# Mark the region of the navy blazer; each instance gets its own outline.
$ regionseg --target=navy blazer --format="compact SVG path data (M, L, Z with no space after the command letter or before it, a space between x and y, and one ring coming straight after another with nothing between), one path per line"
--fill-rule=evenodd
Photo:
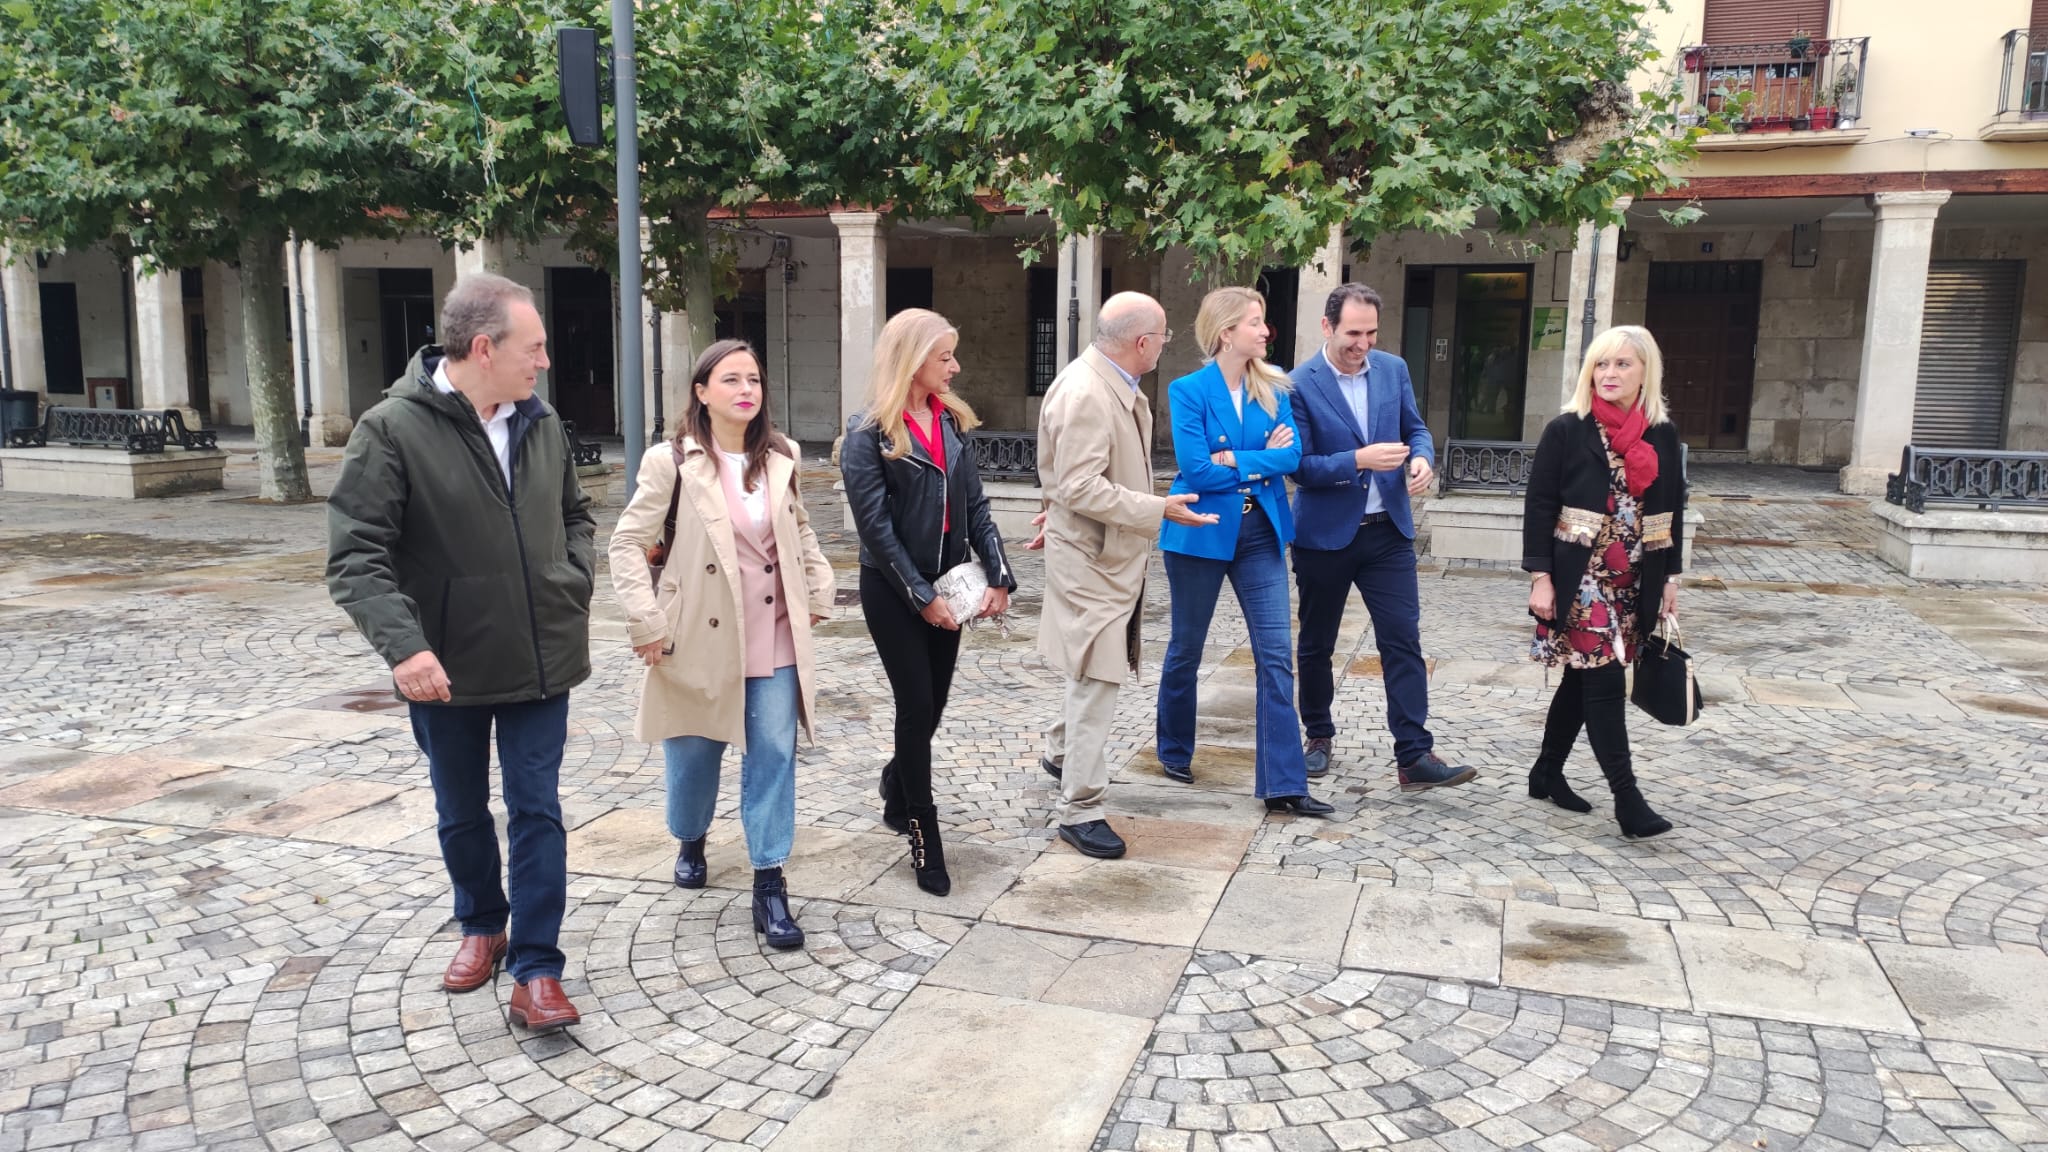
M1218 515L1217 524L1196 527L1166 522L1160 534L1160 547L1165 551L1220 560L1233 560L1243 512L1243 495L1254 496L1272 523L1283 549L1293 536L1284 478L1294 472L1300 459L1300 430L1295 428L1295 442L1286 448L1266 449L1267 437L1279 426L1295 427L1288 394L1280 393L1272 416L1247 393L1241 420L1220 369L1211 361L1195 372L1171 382L1169 394L1177 471L1170 493L1197 493L1192 511ZM1211 454L1228 449L1235 455L1235 468L1213 464Z
M1303 456L1295 478L1295 547L1332 552L1350 546L1366 512L1368 482L1377 488L1392 524L1411 540L1416 534L1407 490L1408 464L1386 472L1362 472L1355 466L1355 450L1368 444L1401 441L1434 468L1433 440L1418 410L1408 369L1402 358L1375 349L1369 353L1367 370L1371 427L1360 429L1326 356L1320 348L1293 372L1296 427Z

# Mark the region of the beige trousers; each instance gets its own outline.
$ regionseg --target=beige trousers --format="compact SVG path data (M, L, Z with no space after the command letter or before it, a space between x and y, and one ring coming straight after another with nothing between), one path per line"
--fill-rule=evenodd
M1114 720L1119 683L1085 678L1069 678L1065 685L1062 714L1045 734L1045 757L1062 769L1061 790L1058 818L1062 825L1082 824L1104 818L1102 807L1110 776L1105 754L1106 743Z

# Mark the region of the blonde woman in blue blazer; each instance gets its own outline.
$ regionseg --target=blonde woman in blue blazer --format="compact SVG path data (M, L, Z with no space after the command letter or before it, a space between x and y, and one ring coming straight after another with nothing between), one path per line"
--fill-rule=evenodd
M1171 596L1171 637L1160 684L1156 722L1157 756L1169 777L1192 783L1200 658L1223 582L1229 579L1247 623L1257 677L1255 793L1270 810L1325 816L1335 809L1310 795L1295 703L1286 548L1294 536L1285 480L1299 466L1301 453L1288 395L1289 377L1264 360L1269 336L1263 297L1249 288L1214 290L1202 301L1195 332L1207 362L1202 368L1169 384L1177 473L1171 492L1197 494L1192 511L1216 515L1216 523L1196 527L1167 522L1160 537Z

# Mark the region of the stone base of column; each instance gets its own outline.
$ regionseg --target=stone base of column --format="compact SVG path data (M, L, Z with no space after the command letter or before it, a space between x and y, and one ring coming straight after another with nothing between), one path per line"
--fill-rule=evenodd
M311 445L317 447L346 447L353 427L353 421L348 417L336 414L320 414L312 417L309 424Z
M1842 467L1838 475L1838 490L1844 494L1881 496L1885 493L1887 479L1891 469L1850 465Z

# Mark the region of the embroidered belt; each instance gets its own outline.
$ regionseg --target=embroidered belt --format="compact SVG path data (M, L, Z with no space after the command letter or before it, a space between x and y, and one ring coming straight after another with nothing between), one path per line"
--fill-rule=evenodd
M1554 532L1555 538L1563 542L1583 545L1589 547L1593 545L1606 518L1606 513L1578 508L1566 507L1561 510Z
M1671 547L1672 541L1673 513L1661 513L1643 517L1642 545L1645 550L1659 550Z

